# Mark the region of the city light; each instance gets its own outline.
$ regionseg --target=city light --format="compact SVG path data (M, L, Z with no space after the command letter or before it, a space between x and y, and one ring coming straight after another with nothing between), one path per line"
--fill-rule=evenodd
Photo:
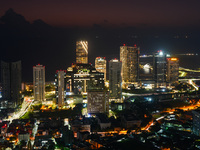
M163 56L164 54L161 50L159 53L160 56Z

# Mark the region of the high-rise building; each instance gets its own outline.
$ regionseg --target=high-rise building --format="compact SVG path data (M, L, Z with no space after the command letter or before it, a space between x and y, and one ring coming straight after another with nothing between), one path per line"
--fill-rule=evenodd
M33 67L33 85L34 99L38 101L44 101L45 99L45 66L39 64Z
M179 59L177 58L167 58L167 82L170 84L176 83L178 81L179 73Z
M155 88L165 88L166 86L166 54L162 51L161 50L159 51L155 53L154 52L153 59L153 75L155 83Z
M89 90L88 93L88 97L87 95L88 100L87 105L87 110L88 114L101 113L108 113L109 109L109 93L107 91L101 90Z
M76 44L76 63L78 63L87 64L88 62L88 42L86 41L77 41Z
M113 60L110 60L109 65L109 85L110 99L117 99L121 100L122 93L122 89L121 82L122 84L121 74L121 70L122 64L119 60L115 59L111 59Z
M137 82L139 77L139 56L140 50L135 44L132 48L132 46L125 46L125 43L124 46L120 46L120 60L122 63L122 68L121 72L122 76L122 82L125 83Z
M4 100L8 100L12 102L14 107L21 103L21 93L20 95L21 87L21 61L11 62L7 62L1 61L1 74L2 92L2 97Z
M58 106L61 107L64 105L65 95L66 90L64 89L66 89L65 84L66 84L65 79L65 71L63 70L58 70L56 74L56 80L55 78L56 82L56 92L57 98L56 96Z
M68 92L72 92L75 94L86 94L88 90L102 90L104 87L104 74L100 72L99 72L93 67L89 64L81 64L77 63L79 64L73 64L71 68L70 66L67 70L66 75L66 91Z
M106 81L106 62L105 57L96 57L95 62L95 69L99 72L105 73L104 74L104 81Z

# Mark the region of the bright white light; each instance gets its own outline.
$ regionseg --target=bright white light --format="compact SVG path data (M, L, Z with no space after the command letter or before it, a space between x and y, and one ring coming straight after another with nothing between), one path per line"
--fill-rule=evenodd
M73 95L73 93L71 92L66 92L66 95Z
M159 53L160 56L163 56L163 52L161 50Z
M146 64L142 67L145 69L149 69L150 67L150 65L148 64Z

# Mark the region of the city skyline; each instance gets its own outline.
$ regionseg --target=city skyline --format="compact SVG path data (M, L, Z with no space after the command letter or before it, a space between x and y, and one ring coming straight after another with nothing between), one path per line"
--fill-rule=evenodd
M198 29L194 28L182 29L171 29L171 28L162 30L158 28L153 28L142 30L139 28L117 28L111 29L103 28L99 26L95 26L91 28L56 28L45 23L41 20L33 23L29 22L21 15L10 9L9 14L11 15L4 16L4 20L1 20L0 28L1 34L0 40L2 52L0 59L4 61L15 61L22 60L22 81L28 82L32 81L31 67L37 63L41 63L47 66L47 81L52 81L56 69L65 69L73 63L75 63L76 53L75 55L76 41L83 40L87 40L89 44L88 62L94 65L94 61L97 56L106 57L107 61L115 58L119 58L119 47L124 44L132 46L136 44L140 47L141 54L151 54L155 51L162 50L169 54L192 53L199 53L199 38ZM180 59L180 66L187 67L199 68L197 57L188 63L186 63ZM33 52L36 53L40 53L40 55L29 55Z
M0 4L0 51L0 113L0 149L11 149L15 150L28 149L114 149L147 149L151 150L164 149L183 149L192 150L200 147L200 57L199 53L200 43L200 27L199 10L200 0L170 0L166 1L156 0L152 1L146 0L135 1L129 0L108 0L77 0L73 1L63 0L44 0L40 1L34 0L12 0L8 1L2 0Z

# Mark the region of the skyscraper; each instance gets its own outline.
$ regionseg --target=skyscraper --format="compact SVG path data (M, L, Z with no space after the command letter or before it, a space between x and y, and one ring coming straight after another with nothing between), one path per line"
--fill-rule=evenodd
M110 95L110 99L117 99L121 100L122 89L121 82L121 68L122 64L119 60L115 59L111 59L113 60L110 60L109 65L109 87Z
M161 50L159 51L155 53L154 52L153 59L153 75L155 83L155 88L165 88L166 86L166 54L162 51Z
M167 58L167 81L170 85L178 81L179 71L179 59L177 58Z
M103 77L104 79L104 74L100 72L96 71L96 70L92 65L88 64L73 64L71 68L70 66L67 70L66 75L66 83L67 91L70 92L74 92L74 94L86 94L88 90L100 90L104 88L104 82Z
M139 74L139 54L140 50L135 44L134 47L130 46L125 46L125 43L123 47L122 45L120 48L120 60L122 63L122 68L121 72L122 76L122 82L126 83L137 82L139 77L138 72Z
M78 63L87 64L88 62L88 42L86 41L77 41L76 44L76 63Z
M45 97L45 66L39 64L33 67L33 85L34 99L38 101L44 101Z
M95 62L95 69L99 72L105 73L104 74L104 81L106 81L106 62L105 57L96 57Z
M21 103L21 96L20 92L21 88L21 61L11 62L7 62L1 61L1 74L2 92L2 97L4 100L8 100L12 102L14 107L17 105Z
M65 91L65 71L63 70L59 70L61 71L57 71L56 76L56 92L57 98L56 96L57 100L57 103L59 107L62 107L64 105L65 93L66 89Z

